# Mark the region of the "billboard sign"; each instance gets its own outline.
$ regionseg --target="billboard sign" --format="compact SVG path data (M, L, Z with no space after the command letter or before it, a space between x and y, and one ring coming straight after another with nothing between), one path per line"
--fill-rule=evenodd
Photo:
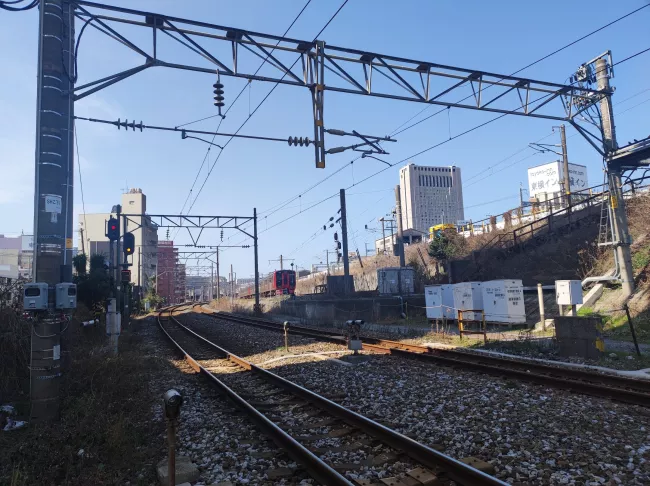
M33 235L22 235L21 238L21 251L33 251Z
M562 164L558 161L550 163L528 169L528 175L529 191L530 197L534 197L539 194L545 193L549 194L558 193L562 191L563 171ZM585 190L589 187L586 167L581 165L573 164L569 164L570 192L577 192Z

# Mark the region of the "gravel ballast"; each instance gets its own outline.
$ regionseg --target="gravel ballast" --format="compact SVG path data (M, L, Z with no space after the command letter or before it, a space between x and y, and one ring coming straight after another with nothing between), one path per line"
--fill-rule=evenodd
M513 484L612 484L635 485L650 484L650 413L647 409L516 381L509 381L472 372L434 366L394 356L372 355L366 363L353 366L342 366L334 360L317 360L308 356L270 362L264 367L318 393L345 396L334 400L371 418L389 423L398 431L412 436L424 444L438 448L454 458L475 456L494 465L496 476ZM262 363L284 354L282 334L207 316L191 316L191 327L213 339L217 343L253 362ZM339 345L314 342L306 337L290 336L292 354L341 349Z

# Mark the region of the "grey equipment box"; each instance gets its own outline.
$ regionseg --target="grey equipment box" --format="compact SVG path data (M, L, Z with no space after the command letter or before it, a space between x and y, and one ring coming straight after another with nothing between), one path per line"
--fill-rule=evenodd
M55 305L57 309L73 309L77 307L77 288L76 284L72 283L60 283L55 286L56 303Z
M24 310L47 310L48 306L48 283L27 283L24 285L23 302L23 306Z

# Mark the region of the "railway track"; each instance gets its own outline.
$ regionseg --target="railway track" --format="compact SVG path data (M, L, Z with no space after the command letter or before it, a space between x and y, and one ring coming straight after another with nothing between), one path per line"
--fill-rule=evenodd
M211 342L181 323L173 314L184 306L176 306L162 311L158 314L158 323L163 333L182 354L193 369L203 375L217 388L255 421L261 429L307 471L309 475L322 484L330 486L343 485L376 486L383 485L402 486L458 484L463 485L506 485L502 481L411 439L391 429L337 404L333 401L255 365ZM374 477L366 475L367 470L376 470ZM402 479L397 476L406 473Z
M498 376L513 378L593 396L610 399L626 403L650 407L650 380L641 380L616 376L579 369L551 365L533 361L508 358L454 350L441 349L389 340L367 337L362 337L364 348L375 352L391 354L453 367L473 370ZM222 318L248 325L276 331L284 332L283 325L277 322L263 319L241 316L223 312L211 313L200 306L198 311L217 318ZM291 324L288 333L344 344L347 340L341 333Z

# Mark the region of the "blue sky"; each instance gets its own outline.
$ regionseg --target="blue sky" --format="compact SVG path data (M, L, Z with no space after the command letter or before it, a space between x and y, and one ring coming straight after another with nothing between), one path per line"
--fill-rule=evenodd
M638 0L622 2L523 2L350 0L320 38L331 44L505 74L516 70L604 24L646 3ZM305 212L306 208L385 167L369 158L350 164L352 152L328 157L326 170L314 169L313 150L280 143L234 140L223 153L193 207L192 214L250 214L256 206L260 216L260 271L272 271L281 252L303 267L323 260L325 249L333 246L332 233L318 230L339 208L335 197ZM79 121L77 127L86 212L106 212L117 202L124 187L140 187L147 194L149 212L179 214L209 146L196 140L182 140L179 134L150 131L132 133ZM0 234L32 233L37 11L21 13L0 12L0 41L4 74L0 79L0 208ZM466 218L480 219L516 206L520 181L526 187L526 168L553 160L526 149L487 172L483 171L526 147L528 143L550 135L553 121L509 116L412 159L415 164L459 165L463 171ZM141 120L146 124L173 126L214 114L211 75L155 67L76 103L76 114L95 118ZM281 35L304 5L304 0L176 1L169 0L111 1L107 3ZM562 82L582 63L611 48L615 62L650 46L650 7L519 74L534 79ZM325 126L377 135L387 135L424 107L420 104L326 92ZM619 144L649 135L650 127L650 53L620 65L612 81ZM280 137L312 135L310 92L305 89L280 85L240 133ZM348 190L350 248L363 251L378 236L364 230L364 225L377 228L376 220L392 209L399 167L394 167ZM392 163L492 118L494 114L452 109L401 134L383 158ZM79 50L79 84L137 65L141 61L131 51L90 28L85 31ZM340 5L339 1L313 0L288 35L310 41ZM570 162L587 165L591 185L602 182L601 162L597 154L572 128L567 129ZM249 114L249 100L253 109L272 87L270 83L254 82L232 109L220 129L232 133ZM253 275L252 250L238 249L223 252L223 265L233 264L240 278ZM246 82L224 77L226 108ZM272 214L268 210L298 194L345 165L339 173ZM187 51L167 43L162 53L181 60ZM221 236L216 231L202 235L202 244L218 244ZM74 215L83 212L77 173ZM191 126L203 130L215 130L217 117ZM119 31L141 40L142 32L130 27ZM238 235L225 233L224 244L243 242ZM205 166L199 175L195 195L208 173ZM189 236L179 232L174 241L189 244ZM218 150L212 149L206 164L212 165ZM258 59L245 65L249 72L260 64ZM552 134L544 142L560 142ZM433 106L423 116L438 111Z

